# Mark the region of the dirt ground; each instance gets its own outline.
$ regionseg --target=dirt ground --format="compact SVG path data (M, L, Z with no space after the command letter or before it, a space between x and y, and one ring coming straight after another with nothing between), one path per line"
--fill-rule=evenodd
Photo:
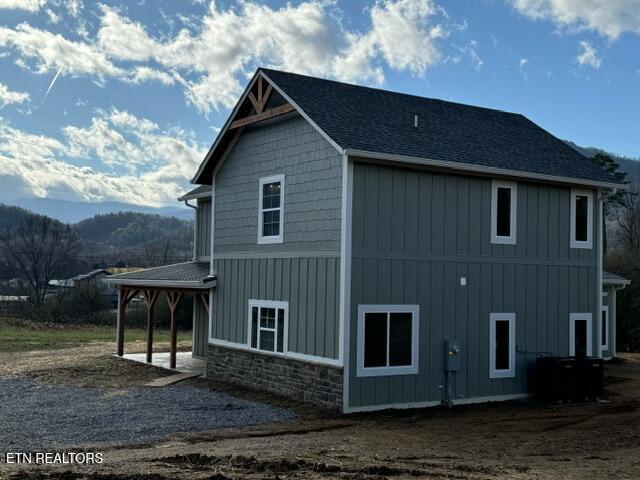
M585 405L545 407L516 402L359 415L339 416L274 397L200 379L190 380L194 385L228 392L241 397L274 403L294 410L300 418L294 422L193 433L178 433L161 441L146 445L101 447L78 445L78 449L104 453L104 463L98 466L68 467L30 467L0 464L0 477L15 479L111 479L130 480L266 478L323 479L327 478L370 479L444 478L449 479L572 479L598 478L640 479L640 355L628 354L606 367L607 401ZM110 355L113 345L92 346L63 351L33 352L10 356L0 353L0 375L27 375L46 382L119 389L142 384L167 372L114 358Z

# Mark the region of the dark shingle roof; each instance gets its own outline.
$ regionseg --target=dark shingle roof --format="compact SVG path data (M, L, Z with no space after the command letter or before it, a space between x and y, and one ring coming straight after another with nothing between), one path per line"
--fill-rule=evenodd
M631 282L629 280L615 274L609 272L603 271L602 274L602 278L604 283L616 283L627 284Z
M621 183L590 159L582 155L520 114L512 113L343 83L268 69L260 69L281 89L334 141L342 148L383 154L398 155L496 168L543 175L609 183ZM418 115L418 128L414 128L414 115Z
M181 201L198 198L210 195L212 190L211 185L201 185L179 197L178 200Z
M140 282L150 283L157 282L161 286L171 282L181 284L190 283L189 287L207 286L215 277L209 277L209 262L200 262L192 261L182 263L140 270L111 276L107 281L116 284L130 284L134 285Z

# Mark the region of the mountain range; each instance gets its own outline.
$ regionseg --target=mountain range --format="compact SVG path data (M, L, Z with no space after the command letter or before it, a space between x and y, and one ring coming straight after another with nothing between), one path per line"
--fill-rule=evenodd
M193 220L194 216L193 210L177 203L176 206L152 207L113 201L101 202L84 202L47 198L21 198L12 203L35 213L45 215L65 223L76 223L97 215L121 212L131 212L160 215L164 217L174 217L184 220Z

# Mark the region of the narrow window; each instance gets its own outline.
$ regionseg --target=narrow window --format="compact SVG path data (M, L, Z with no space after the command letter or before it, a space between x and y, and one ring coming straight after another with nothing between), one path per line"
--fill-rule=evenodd
M284 174L271 177L267 177L260 179L259 186L259 207L258 230L258 243L282 243L283 239L283 213L284 191Z
M608 349L608 306L602 306L601 319L601 346L603 350Z
M506 182L493 180L492 185L491 238L491 242L495 244L516 244L516 213L517 203L516 199L517 191L517 184L512 182Z
M271 352L284 353L286 340L287 316L288 304L285 302L278 302L250 300L249 304L250 308L249 320L250 318L249 339L248 343L251 348Z
M515 376L515 313L491 313L490 318L490 378L506 378Z
M592 330L592 313L570 313L569 352L569 356L592 356L592 338L591 334Z
M359 322L358 327L358 376L376 376L417 373L418 369L417 363L419 306L415 305L360 305L358 309Z
M571 235L570 244L571 248L592 248L592 232L593 210L593 196L591 192L579 190L572 190L571 195Z

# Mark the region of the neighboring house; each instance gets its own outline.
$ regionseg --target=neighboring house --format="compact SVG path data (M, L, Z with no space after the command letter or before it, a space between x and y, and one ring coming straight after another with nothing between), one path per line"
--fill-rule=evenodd
M615 315L613 284L602 272L602 199L622 185L606 171L521 115L358 86L259 68L192 180L199 186L181 199L196 201L195 261L111 277L120 292L118 353L123 354L125 303L142 290L150 300L161 291L177 302L183 293L196 293L193 354L208 358L207 375L329 406L347 412L512 399L526 396L531 390L530 370L539 354L612 356L615 352L615 321L600 325L603 304ZM607 345L600 337L606 329Z
M116 293L114 287L105 280L111 275L111 272L105 269L97 269L87 273L78 275L69 279L54 280L50 280L48 286L48 290L53 290L59 293L65 292L66 293L70 292L74 289L86 289L90 287L94 287L96 292L106 300L111 303L116 303Z

